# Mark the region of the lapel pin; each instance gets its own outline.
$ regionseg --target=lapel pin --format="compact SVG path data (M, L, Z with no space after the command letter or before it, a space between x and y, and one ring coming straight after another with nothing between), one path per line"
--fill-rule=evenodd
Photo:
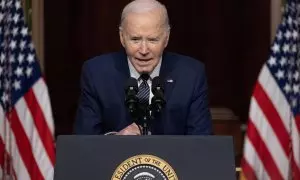
M168 84L169 83L173 83L173 79L167 79Z

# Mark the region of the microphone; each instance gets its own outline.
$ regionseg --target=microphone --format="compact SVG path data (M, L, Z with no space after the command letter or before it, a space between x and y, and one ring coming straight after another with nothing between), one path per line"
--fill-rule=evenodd
M152 90L153 96L151 100L151 104L152 108L151 108L154 112L158 113L161 112L164 107L166 103L165 99L164 98L164 91L163 84L161 82L160 78L157 76L153 78L152 83Z
M137 114L138 98L136 97L138 90L138 84L136 79L132 77L130 77L127 81L125 89L125 104L129 111L129 112L133 118L136 118Z

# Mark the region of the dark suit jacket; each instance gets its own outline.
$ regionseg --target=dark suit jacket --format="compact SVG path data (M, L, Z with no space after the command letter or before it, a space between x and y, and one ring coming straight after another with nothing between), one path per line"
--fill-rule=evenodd
M207 86L204 65L200 62L190 57L168 52L164 52L159 76L165 77L164 85L165 91L164 95L167 103L161 115L152 121L152 126L151 130L152 134L184 135L188 134L207 135L212 133L212 126L211 117L208 105ZM82 69L81 84L82 89L75 124L75 134L102 134L113 131L119 131L132 123L133 121L124 104L125 94L124 88L130 74L126 55L124 51L113 53L99 56L85 62Z

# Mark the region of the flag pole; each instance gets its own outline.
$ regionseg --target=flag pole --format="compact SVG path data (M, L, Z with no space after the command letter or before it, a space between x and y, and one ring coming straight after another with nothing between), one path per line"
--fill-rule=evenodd
M13 178L10 178L11 173L13 173L13 170L12 165L13 167L12 158L11 136L8 125L9 126L13 125L12 124L11 117L11 106L12 102L11 91L11 82L12 68L10 62L9 63L9 58L11 54L9 47L10 38L8 33L9 33L11 22L11 17L7 17L10 13L10 9L12 5L12 0L4 0L4 16L3 21L5 22L3 27L4 33L4 57L5 55L4 62L4 83L6 87L4 89L4 98L6 101L4 100L4 119L3 117L4 125L4 136L3 140L4 146L4 162L3 175L2 179L5 180L9 180ZM8 151L6 151L6 147L8 147Z

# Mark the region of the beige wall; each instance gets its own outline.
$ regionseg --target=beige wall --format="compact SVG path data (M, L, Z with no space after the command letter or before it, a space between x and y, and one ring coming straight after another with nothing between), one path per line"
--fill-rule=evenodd
M41 66L43 72L44 70L44 0L32 0L32 36L36 49L37 55L39 59Z
M31 2L29 2L25 0L21 0L24 12L25 17L28 25L30 26L31 25L33 42L37 53L38 59L40 62L41 68L43 72L44 70L44 0L28 0ZM30 6L31 3L31 8Z
M270 26L271 34L271 44L275 36L276 32L277 29L279 24L280 24L282 13L282 9L281 4L282 6L282 0L271 0L271 12L270 10L271 14L271 28Z

